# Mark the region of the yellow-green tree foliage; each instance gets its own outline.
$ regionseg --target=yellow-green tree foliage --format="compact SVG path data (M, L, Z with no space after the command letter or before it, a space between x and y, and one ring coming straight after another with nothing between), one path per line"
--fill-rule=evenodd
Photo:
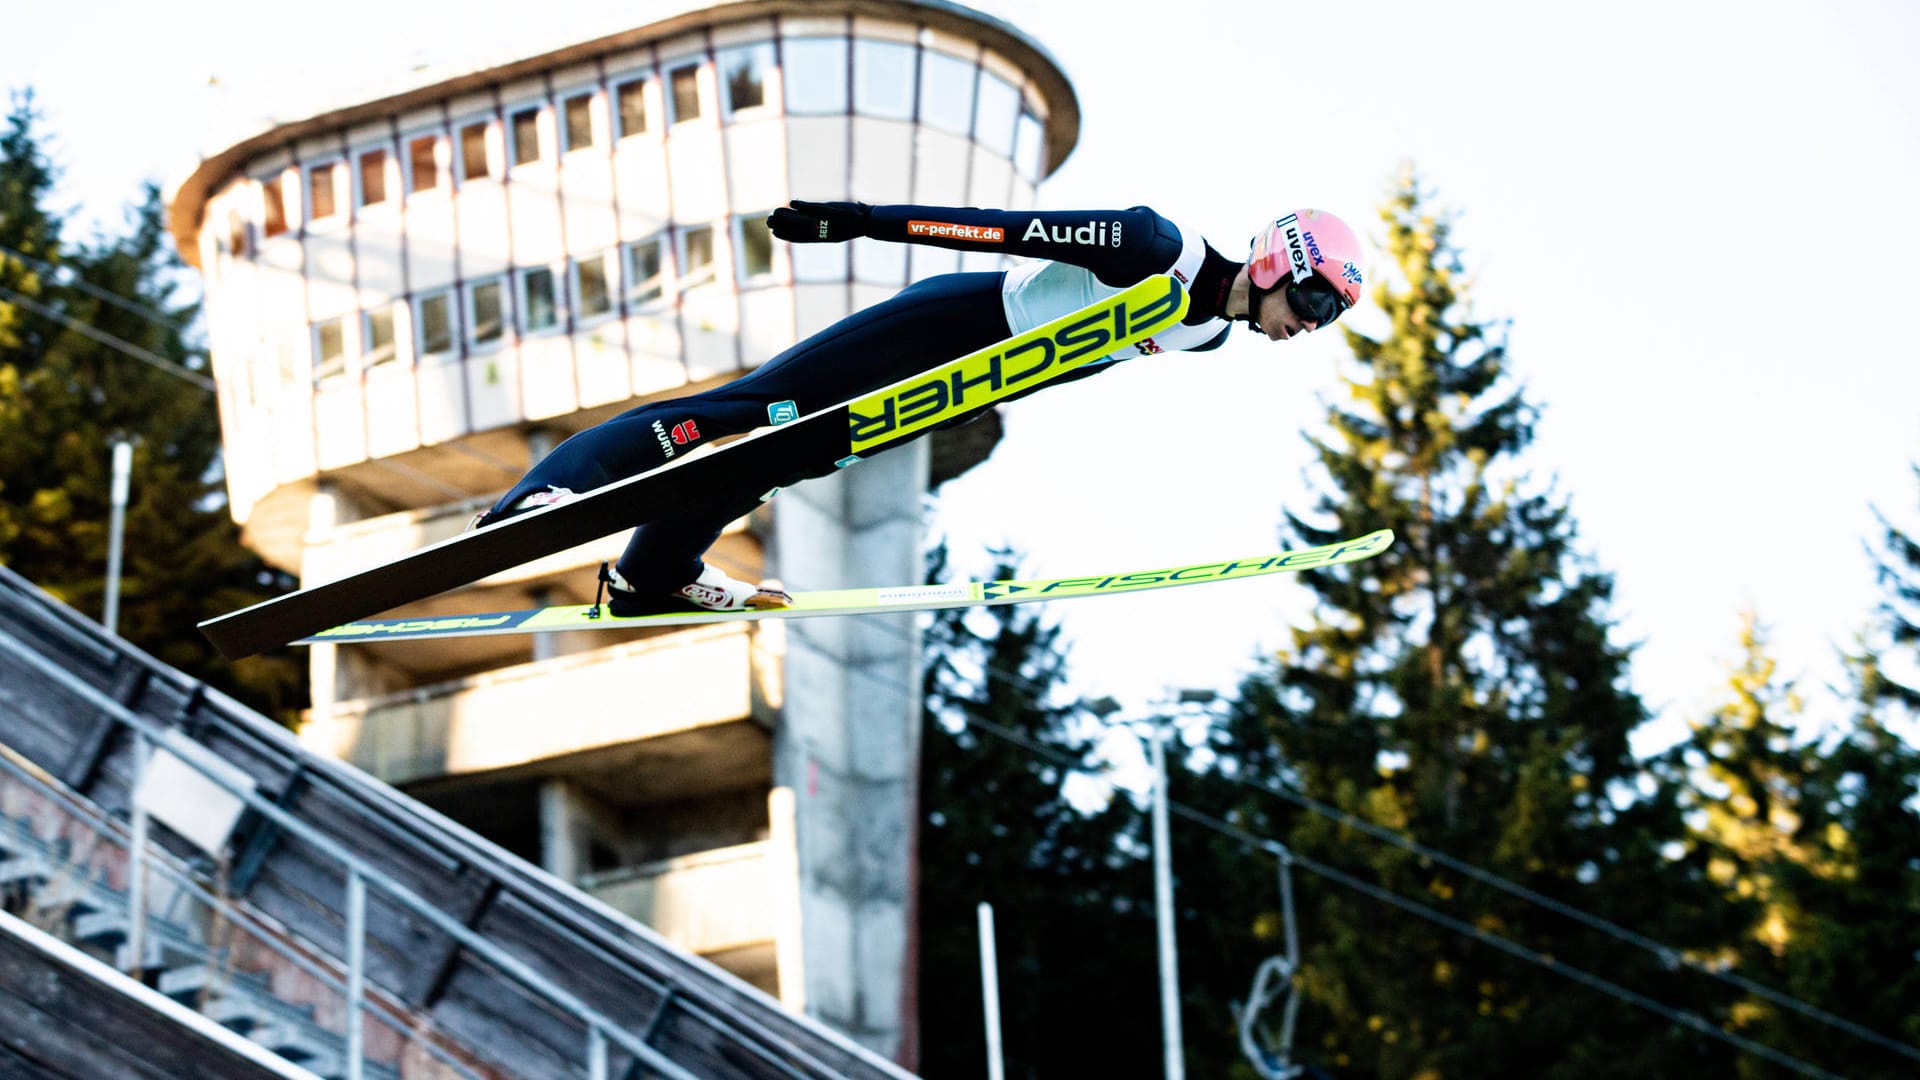
M1388 526L1399 534L1393 549L1364 563L1300 575L1317 600L1316 614L1271 666L1245 686L1218 751L1248 775L1263 775L1548 896L1661 939L1718 944L1724 931L1697 918L1717 898L1700 863L1666 857L1662 849L1685 834L1674 789L1647 776L1627 742L1648 713L1628 685L1629 649L1613 641L1607 608L1613 584L1580 550L1566 501L1529 477L1519 456L1530 445L1538 413L1514 380L1497 326L1474 316L1452 223L1408 172L1392 189L1379 218L1386 259L1371 269L1373 312L1357 311L1342 324L1352 356L1345 399L1329 405L1326 431L1314 437L1322 491L1310 513L1288 514L1288 540L1311 545ZM1338 1073L1388 1077L1665 1075L1728 1064L1726 1046L1444 928L1303 878L1302 1056ZM1377 843L1321 816L1281 819L1287 845L1460 920L1682 1008L1712 1013L1713 999L1647 954L1399 848Z
M80 324L163 359L179 370L205 373L206 357L193 339L197 308L174 297L185 269L172 248L158 191L149 184L119 234L77 246L63 241L60 221L46 209L58 176L36 133L37 116L30 96L19 95L0 133L0 292L0 561L63 601L98 619L103 612L111 489L111 445L122 438L134 444L119 622L120 635L161 659L282 718L304 703L304 668L291 653L229 664L195 630L196 622L284 591L292 583L242 547L224 501L215 399L202 385L158 365L142 362L74 328Z

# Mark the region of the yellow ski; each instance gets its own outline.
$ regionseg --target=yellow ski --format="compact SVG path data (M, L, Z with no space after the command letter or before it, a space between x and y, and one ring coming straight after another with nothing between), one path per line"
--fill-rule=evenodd
M909 612L968 606L987 606L1116 594L1249 578L1356 562L1386 551L1395 538L1390 530L1381 530L1355 539L1270 555L1128 573L1030 580L971 581L934 585L799 592L785 608L721 612L693 611L618 618L590 605L576 605L438 618L360 620L322 631L293 644L340 644L565 631L624 629L760 619Z

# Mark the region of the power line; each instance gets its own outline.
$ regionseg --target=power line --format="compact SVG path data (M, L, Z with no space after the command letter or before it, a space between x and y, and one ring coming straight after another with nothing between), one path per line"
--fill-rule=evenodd
M1715 969L1680 950L1403 836L1337 808L1319 802L1299 792L1255 782L1242 777L1228 777L1234 782L1275 796L1449 868L1468 877L1652 953L1669 968L1681 967L1713 978L1916 1061L1920 1061L1920 1050L1784 993L1731 972Z
M1830 1080L1844 1080L1838 1075L1754 1040L1724 1030L1693 1013L1683 1012L1648 996L1470 924L1302 854L1271 839L1259 837L1180 802L1169 800L1171 811L1250 847L1269 853L1284 851L1291 862L1317 875L1513 955L1660 1016L1676 1024L1720 1040L1800 1074ZM968 716L965 723L1073 770L1084 771L1084 766L1074 759L990 721Z
M218 391L214 380L202 374L183 367L168 359L82 322L4 286L0 286L0 298L19 305L62 324L70 329L106 346L194 384L210 394Z
M1733 986L1819 1023L1824 1024L1912 1060L1920 1061L1920 1049L1886 1036L1846 1018L1735 973L1711 967L1678 949L1544 894L1301 793L1279 786L1260 783L1238 776L1226 776L1233 782L1286 800L1319 815L1430 860L1529 903L1535 904L1653 954L1668 968L1684 968ZM979 666L989 679L998 679L1035 693L1046 690L1029 678L985 663ZM1061 761L1073 768L1082 768L1075 762Z
M1803 1075L1838 1080L1842 1078L1815 1065L1744 1036L1728 1032L1695 1013L1679 1011L1655 999L1456 918L1288 848L1292 863L1313 873L1395 907L1482 942L1668 1019L1672 1023L1700 1032ZM1271 850L1275 842L1251 834L1183 804L1172 803L1173 812L1258 850Z
M151 307L90 283L69 267L58 266L0 244L0 253L16 258L58 279L64 277L60 284L77 289L112 305L170 329L181 329L181 320Z

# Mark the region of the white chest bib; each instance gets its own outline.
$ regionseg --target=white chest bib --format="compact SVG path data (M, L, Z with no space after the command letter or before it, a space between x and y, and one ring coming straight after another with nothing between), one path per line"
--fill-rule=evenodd
M1098 280L1092 271L1065 263L1040 261L1009 269L1003 287L1003 305L1011 333L1017 334L1073 312L1122 291L1123 287L1109 286ZM1179 324L1135 345L1116 350L1095 363L1104 363L1167 351L1176 351L1204 344L1218 335L1228 322L1216 317L1196 325ZM1182 229L1182 250L1173 265L1162 271L1172 273L1189 288L1204 259L1205 244L1196 232Z

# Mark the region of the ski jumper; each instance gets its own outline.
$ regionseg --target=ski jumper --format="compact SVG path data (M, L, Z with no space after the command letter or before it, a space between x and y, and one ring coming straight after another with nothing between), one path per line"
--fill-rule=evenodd
M481 524L505 519L522 498L556 486L580 493L656 468L708 441L837 405L1091 304L1154 274L1173 273L1190 292L1190 308L1181 324L1049 383L1055 385L1106 371L1113 362L1156 352L1216 349L1229 332L1222 305L1241 263L1222 257L1201 238L1143 206L1121 211L1026 211L888 205L872 207L866 235L877 239L1040 259L1008 271L948 273L914 283L886 301L854 313L787 349L743 377L706 392L642 405L562 441L485 514ZM702 556L726 526L783 487L832 472L847 458L844 436L803 451L776 471L732 477L731 488L695 511L638 527L616 568L637 593L666 593L696 579L703 570ZM940 426L966 423L977 411Z

